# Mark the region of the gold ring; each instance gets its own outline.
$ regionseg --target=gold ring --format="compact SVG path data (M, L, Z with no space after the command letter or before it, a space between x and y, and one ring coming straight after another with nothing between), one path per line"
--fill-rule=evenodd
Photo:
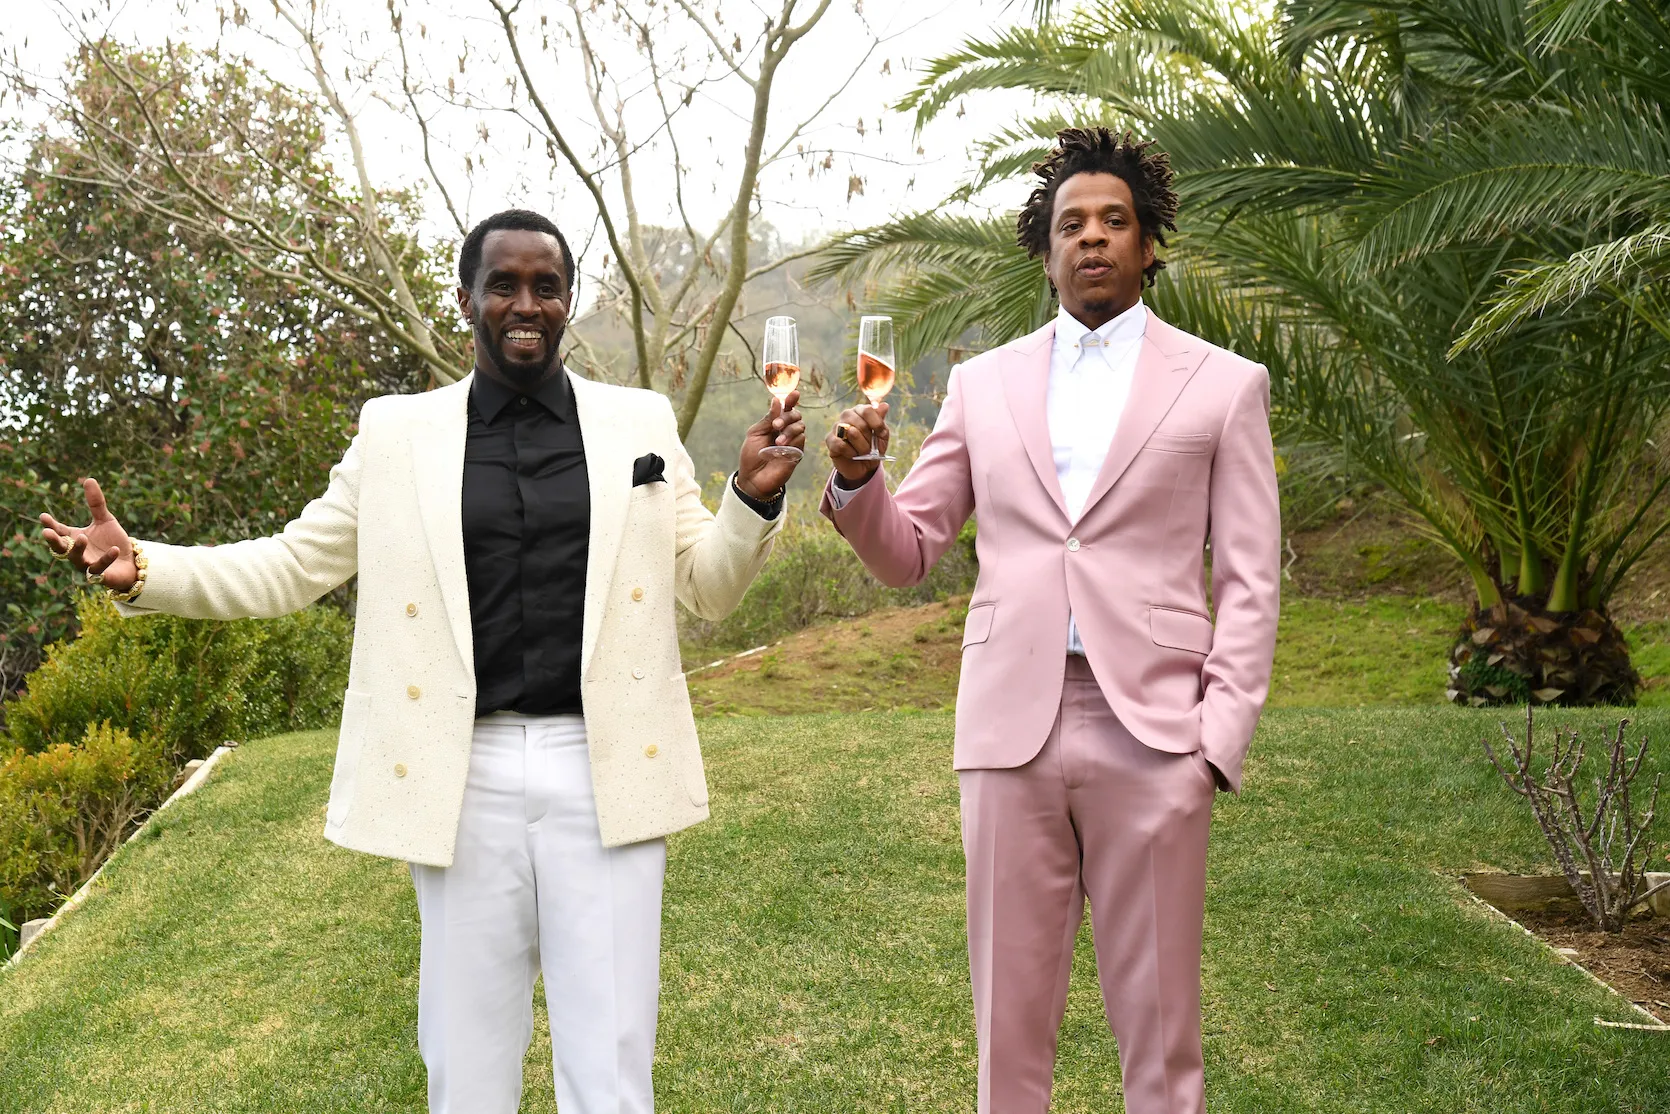
M54 560L67 561L70 559L70 549L61 552L49 543L48 547L52 557Z
M95 585L102 585L104 581L104 577L103 573L96 573L90 571L86 573L86 579L87 583Z
M837 424L836 431L838 438L844 441L846 440L846 432L849 427L848 427L847 423L842 422Z

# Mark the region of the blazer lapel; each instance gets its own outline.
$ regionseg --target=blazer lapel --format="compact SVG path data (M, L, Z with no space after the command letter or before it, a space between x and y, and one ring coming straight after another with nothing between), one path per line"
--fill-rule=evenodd
M462 482L472 374L457 383L429 393L434 406L427 421L414 422L408 434L417 487L420 515L454 641L465 667L473 671L473 644L461 519Z
M1129 396L1102 468L1081 512L1081 519L1108 493L1169 411L1195 372L1202 365L1209 350L1203 342L1163 322L1150 309Z
M610 390L570 373L585 453L590 497L590 523L583 618L581 676L586 676L597 641L630 503L634 441L630 436L630 424L612 403Z
M1066 505L1056 471L1047 414L1047 401L1051 360L1055 327L1053 321L1019 343L1003 378L1004 389L1011 414L1026 452L1045 490L1063 516L1067 517Z

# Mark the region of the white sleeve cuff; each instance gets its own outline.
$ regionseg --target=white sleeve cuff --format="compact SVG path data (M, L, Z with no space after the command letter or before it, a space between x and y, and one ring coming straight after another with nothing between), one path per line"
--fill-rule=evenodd
M836 510L841 510L864 489L862 487L850 489L841 487L832 476L828 485L828 493L831 506ZM874 482L876 478L873 474L869 482Z

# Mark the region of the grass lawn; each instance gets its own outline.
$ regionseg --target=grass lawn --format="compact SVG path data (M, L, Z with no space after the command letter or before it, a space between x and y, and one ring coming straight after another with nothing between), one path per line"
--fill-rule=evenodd
M1219 798L1211 863L1205 986L1209 1093L1214 1112L1650 1112L1670 1109L1665 1035L1595 1027L1592 1018L1632 1019L1616 1000L1465 900L1452 876L1468 867L1540 868L1541 837L1477 751L1495 716L1439 707L1274 711L1266 718L1243 798ZM257 741L232 754L206 789L165 814L155 835L123 850L107 872L108 886L0 981L0 1113L143 1111L421 1111L424 1075L415 1048L417 921L404 867L334 849L319 837L333 737L315 733ZM961 907L961 861L948 715L940 713L713 720L704 724L716 818L674 839L668 890L658 1100L668 1113L865 1111L960 1112L972 1109L974 1056ZM1085 930L1061 1046L1057 1112L1118 1111L1116 1052L1102 1022ZM527 1110L554 1110L544 1031L529 1052ZM1670 713L1645 711L1638 720L1659 738L1658 766L1669 769ZM1560 722L1603 723L1604 714L1569 713Z

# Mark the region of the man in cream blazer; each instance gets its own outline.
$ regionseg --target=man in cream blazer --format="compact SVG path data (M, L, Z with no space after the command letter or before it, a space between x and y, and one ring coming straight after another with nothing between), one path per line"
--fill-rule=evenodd
M277 616L303 607L358 573L355 637L324 835L343 847L411 862L423 924L418 1039L428 1069L431 1111L512 1114L518 1109L535 973L543 966L562 1114L649 1114L666 835L707 818L708 792L679 653L673 601L710 620L732 611L763 563L781 523L782 495L795 461L759 455L764 445L805 443L794 395L748 431L737 471L716 515L706 509L668 401L657 393L592 383L564 371L556 353L572 300L573 260L559 231L539 215L515 210L482 221L461 250L459 301L476 334L476 369L461 382L425 394L372 399L325 493L275 536L208 548L129 540L91 479L85 483L92 524L74 529L42 515L48 546L109 588L125 615L158 612L208 619Z

